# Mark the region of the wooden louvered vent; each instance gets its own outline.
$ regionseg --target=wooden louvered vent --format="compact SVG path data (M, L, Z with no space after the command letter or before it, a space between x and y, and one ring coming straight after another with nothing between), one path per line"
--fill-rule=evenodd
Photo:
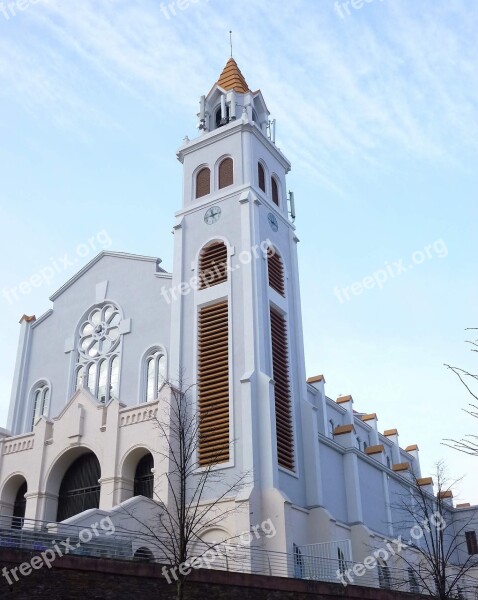
M228 157L224 159L221 163L219 167L219 190L229 186L233 184L233 159Z
M203 250L200 257L199 266L199 284L198 286L200 290L209 287L225 282L228 278L227 271L227 246L222 242L216 242Z
M294 470L294 446L292 420L291 393L290 387L289 368L288 346L287 341L287 330L285 318L278 312L272 308L270 313L271 319L272 349L273 369L273 376L275 383L275 399L276 427L278 462L279 465L290 470Z
M269 247L268 254L268 267L269 285L280 294L285 297L285 293L284 270L282 260L275 250Z
M228 318L228 302L225 301L200 309L199 316L198 351L198 398L200 423L199 428L199 466L223 463L229 461L229 351Z
M210 181L211 177L211 173L209 168L205 167L199 171L196 177L196 198L200 198L210 193L210 189L211 183Z

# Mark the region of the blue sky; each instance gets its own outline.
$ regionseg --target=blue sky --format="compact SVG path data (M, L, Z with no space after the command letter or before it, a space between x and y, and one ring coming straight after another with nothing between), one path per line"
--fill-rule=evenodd
M0 344L0 424L6 420L20 318L23 313L39 315L49 308L48 296L106 245L114 250L162 257L164 268L171 268L173 214L181 205L181 168L174 155L185 135L195 136L199 95L208 92L229 57L228 29L234 29L234 55L252 89L260 88L277 123L277 143L294 164L288 183L296 197L304 324L308 375L326 374L328 396L352 393L357 410L378 413L380 430L398 427L401 445L420 444L423 475L431 474L435 460L445 458L452 476L468 475L455 489L460 500L478 502L477 463L441 445L442 439L476 432L476 422L462 412L470 400L454 376L442 366L448 362L478 371L478 367L465 343L467 327L477 326L478 102L478 7L475 0L406 0L374 0L348 12L333 0L243 1L239 3L199 0L167 12L153 0L45 1L32 2L16 14L0 12L0 215L2 224L1 289L9 291L38 273L56 273L26 293L0 295L2 334Z

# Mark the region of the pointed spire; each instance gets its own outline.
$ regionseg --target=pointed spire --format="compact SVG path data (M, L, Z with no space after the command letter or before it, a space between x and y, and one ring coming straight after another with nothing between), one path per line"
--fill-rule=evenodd
M250 91L249 87L237 64L235 60L231 57L223 70L217 83L220 87L227 91L233 90L240 93L245 93Z

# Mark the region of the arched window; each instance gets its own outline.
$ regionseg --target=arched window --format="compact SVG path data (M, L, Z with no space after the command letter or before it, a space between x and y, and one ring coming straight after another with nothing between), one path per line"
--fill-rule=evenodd
M271 287L280 294L285 297L285 292L284 271L282 259L274 248L270 247L269 246L267 254L269 286Z
M420 587L419 585L417 576L413 568L409 567L408 570L408 576L409 580L410 592L416 594L420 593Z
M389 456L387 456L386 459L387 466L390 470L391 466L391 461Z
M153 499L154 489L154 477L152 470L154 467L154 462L153 457L149 452L140 460L136 468L134 483L134 496L143 496L147 498Z
M329 420L328 423L328 429L329 437L332 439L334 439L334 435L335 425L333 421L334 420Z
M197 173L196 180L196 198L200 198L209 194L211 187L211 173L209 167L204 167Z
M134 560L141 562L150 562L154 561L154 556L152 552L149 548L145 547L140 547L135 551L134 556L133 555Z
M294 565L294 569L295 573L294 574L295 578L299 579L304 578L305 574L304 558L299 546L294 543L293 545Z
M229 186L233 184L233 161L231 157L227 157L220 163L218 176L219 182L219 190Z
M386 561L380 558L377 559L377 564L379 579L379 587L386 589L391 589L391 582L390 569Z
M75 385L77 390L84 385L88 388L92 395L96 396L100 402L105 403L119 396L119 375L121 339L120 325L121 321L120 311L112 302L96 306L89 311L79 328L77 342L77 365L75 369Z
M57 521L62 521L91 508L99 508L100 492L100 485L99 480L101 476L101 471L99 462L94 453L90 452L83 455L73 462L65 474L62 481L59 492Z
M225 282L228 278L227 267L227 248L224 242L215 242L202 250L199 260L198 286L200 290Z
M271 179L271 185L272 199L274 203L278 206L279 206L279 187L277 181L274 176Z
M163 352L159 348L154 348L147 353L144 362L144 379L145 383L142 401L145 402L151 402L156 400L159 392L163 385L166 379L166 358Z
M112 398L118 398L119 386L119 358L117 355L112 358L111 362L110 373L110 393Z
M339 570L341 574L345 574L347 567L346 561L344 553L341 548L337 548Z
M265 171L263 166L259 161L258 166L258 184L260 189L265 192L266 190L265 175Z
M27 492L27 485L26 480L19 488L15 500L13 510L12 529L22 529L26 510L26 500L25 495Z
M360 451L362 447L362 443L360 437L356 436L356 441L357 447Z
M48 385L44 381L35 387L33 391L33 412L32 416L31 429L33 430L34 425L41 416L48 416L50 403L50 389Z

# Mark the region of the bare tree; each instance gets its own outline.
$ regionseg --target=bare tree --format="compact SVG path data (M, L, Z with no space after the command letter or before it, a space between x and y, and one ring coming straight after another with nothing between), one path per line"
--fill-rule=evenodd
M206 414L197 412L192 392L193 386L186 386L180 377L177 383L166 382L165 386L169 391L169 400L164 399L168 394L161 393L161 411L155 419L155 426L161 439L155 446L163 480L158 489L154 489L153 505L150 518L146 518L126 509L128 516L135 520L141 531L142 538L148 541L158 552L160 561L172 566L163 568L163 573L170 583L175 582L177 600L183 600L186 580L193 568L197 568L206 552L216 551L220 555L219 546L234 539L222 540L221 544L213 543L205 544L200 536L203 531L218 525L232 513L240 510L235 501L238 492L247 484L248 474L232 474L230 469L226 475L220 468L225 447L219 445L203 464L198 464L201 441L205 438L200 423ZM226 508L229 499L233 507Z
M402 578L395 584L397 588L407 585L412 591L425 593L441 600L449 600L463 597L466 592L475 593L478 585L478 580L472 571L478 567L478 556L468 553L465 533L477 516L475 512L453 513L450 499L452 495L451 488L456 485L457 481L450 482L446 474L446 469L443 462L439 462L436 466L434 479L436 494L431 493L416 477L414 483L393 508L398 520L394 525L400 529L407 545L406 550L400 553L400 558L405 564L408 575L408 582Z
M458 440L452 439L444 439L445 445L464 453L474 456L478 456L478 435L470 434ZM472 386L478 382L478 375L471 373L464 369L446 364L445 366L453 372L459 379L471 396L478 402L478 392L473 391ZM478 404L469 404L469 410L464 409L471 417L478 418ZM478 339L473 340L468 340L467 343L471 345L471 352L478 352ZM478 331L478 328L468 328L467 331Z

